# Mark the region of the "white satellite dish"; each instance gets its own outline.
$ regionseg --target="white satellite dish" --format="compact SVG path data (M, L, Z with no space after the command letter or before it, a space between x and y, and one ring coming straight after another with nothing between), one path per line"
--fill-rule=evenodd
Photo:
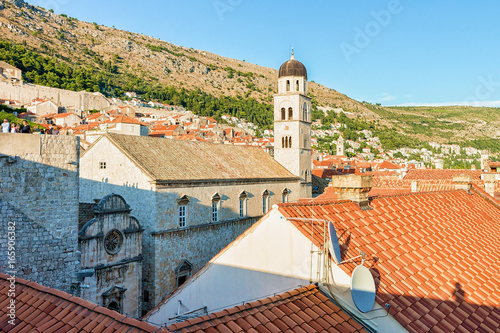
M330 246L330 252L337 265L341 262L341 253L338 238L336 232L336 231L332 222L329 222L329 226L328 226L330 241L329 248Z
M362 265L358 265L354 270L351 277L351 296L355 304L359 311L365 313L369 311L373 308L375 301L376 294L375 283L372 275L369 269Z

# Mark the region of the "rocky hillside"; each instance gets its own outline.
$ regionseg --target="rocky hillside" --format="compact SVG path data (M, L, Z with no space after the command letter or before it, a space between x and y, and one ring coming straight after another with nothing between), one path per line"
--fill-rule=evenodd
M81 21L64 15L58 15L44 9L30 5L21 0L0 0L0 39L25 45L29 49L58 58L68 63L74 63L78 65L99 67L109 62L117 67L117 73L122 75L131 74L152 84L183 87L189 90L199 89L215 96L234 96L251 97L266 103L272 103L272 95L277 91L277 70L260 66L195 49L177 46L148 36ZM334 90L316 83L310 82L310 92L320 106L329 107L340 107L347 111L356 113L370 118L379 117L363 105Z
M112 80L122 83L120 88L133 90L134 82L153 87L165 87L184 88L188 91L200 90L216 97L234 97L253 98L264 105L272 103L272 96L277 90L277 70L260 66L195 49L177 46L151 37L82 21L27 4L22 0L0 0L0 40L23 46L27 49L50 57L71 67L96 69L106 81ZM359 115L365 120L376 120L376 124L390 128L394 131L423 141L454 142L477 139L486 140L497 140L500 136L500 108L447 107L441 108L389 108L358 102L334 90L311 81L309 91L314 103L322 110L337 108ZM262 122L272 126L272 114L270 110L262 116Z

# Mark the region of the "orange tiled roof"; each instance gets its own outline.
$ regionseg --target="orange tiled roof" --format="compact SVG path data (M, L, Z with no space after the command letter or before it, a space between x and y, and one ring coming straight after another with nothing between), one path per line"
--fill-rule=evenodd
M66 113L60 113L53 116L52 118L64 118L69 116L74 115L74 113L68 112Z
M402 167L402 166L392 163L388 161L383 161L383 162L377 165L376 167L378 170L385 169L401 169Z
M355 203L348 201L337 201L291 204L280 204L279 209L285 217L315 218L333 221L338 234L343 259L359 256L359 250L368 254L364 265L369 267L374 277L377 288L376 302L382 306L386 303L390 304L389 313L409 332L500 332L500 275L498 271L500 259L496 254L500 246L500 210L495 202L473 187L472 194L459 190L444 192L422 193L390 197L373 198L370 204L372 210L362 210ZM323 223L315 224L313 241L318 247L323 245ZM307 238L311 236L311 224L290 220ZM349 275L360 261L345 264L340 267Z
M9 324L7 315L8 311L7 306L10 301L8 294L10 283L7 279L8 275L0 273L0 331L5 332L13 330L17 332L83 332L87 333L114 332L138 333L143 332L168 332L167 329L157 327L143 321L134 319L58 290L45 287L33 282L16 277L16 312L15 327Z
M473 178L473 180L479 180L482 174L482 170L475 170L453 169L410 169L404 178L406 180L445 180L443 179L452 180L453 176L465 174L466 175L471 175Z
M120 115L111 121L108 122L111 123L124 123L135 124L144 125L145 127L145 124L135 119L122 114Z
M171 325L167 328L172 331L181 333L186 332L194 332L199 333L208 332L212 333L225 332L352 332L365 332L362 326L344 312L323 294L315 284L272 297L238 306L215 313Z

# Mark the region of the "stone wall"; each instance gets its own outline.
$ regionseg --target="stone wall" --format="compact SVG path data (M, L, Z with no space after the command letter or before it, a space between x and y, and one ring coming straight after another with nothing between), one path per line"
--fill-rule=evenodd
M36 98L46 98L51 100L58 105L61 106L73 107L77 109L92 110L92 109L101 110L110 105L110 103L102 94L83 91L78 92L55 88L25 83L16 85L6 82L0 82L0 99L18 100L23 105L29 104L29 102Z
M183 229L179 229L167 230L153 233L152 237L154 257L162 260L155 260L154 265L155 281L154 290L148 290L150 297L150 303L158 304L164 298L177 288L177 284L175 270L184 260L188 260L193 266L191 276L206 264L225 247L233 241L256 222L261 216L246 219L194 226Z
M0 133L0 223L1 233L4 240L0 244L0 269L5 272L8 267L6 241L9 222L16 222L15 236L16 240L15 248L17 276L51 287L68 292L72 292L71 278L79 268L78 241L78 231L79 143L77 138L66 136L42 136L31 134L18 134Z

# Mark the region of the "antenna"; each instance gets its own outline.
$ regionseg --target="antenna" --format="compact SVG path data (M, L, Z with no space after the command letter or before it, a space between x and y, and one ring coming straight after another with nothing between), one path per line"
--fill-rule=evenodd
M372 275L369 269L362 265L358 265L354 270L351 277L351 295L352 299L358 310L364 313L369 312L373 307L375 303L376 294L375 283Z

